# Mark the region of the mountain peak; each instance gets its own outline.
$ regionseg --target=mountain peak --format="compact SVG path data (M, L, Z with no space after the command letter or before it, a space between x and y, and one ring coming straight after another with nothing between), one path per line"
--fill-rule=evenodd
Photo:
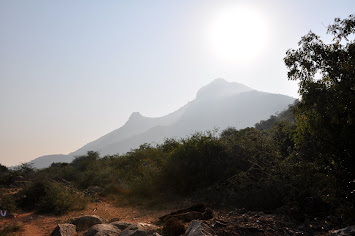
M221 98L226 97L243 92L251 91L254 90L240 83L234 82L229 82L221 78L217 78L207 85L202 87L197 93L196 98L196 99L201 100L209 99L214 98Z
M216 78L218 79L214 79L210 84L219 84L217 83L222 84L229 83L229 82L222 78Z
M130 115L129 120L136 120L144 117L138 112L134 112Z

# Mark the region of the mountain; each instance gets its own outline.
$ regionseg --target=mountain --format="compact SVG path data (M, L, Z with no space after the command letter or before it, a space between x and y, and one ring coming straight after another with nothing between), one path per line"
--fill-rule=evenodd
M180 138L188 136L197 131L213 130L215 128L222 130L231 126L240 129L253 126L259 121L267 119L272 115L285 109L288 105L293 103L295 99L288 96L257 91L242 84L234 82L228 82L222 79L217 79L205 86L198 91L195 99L176 111L165 116L156 118L145 117L137 112L132 113L127 122L121 127L105 135L98 139L67 155L56 156L58 155L40 157L32 161L34 167L41 168L48 166L53 162L69 162L76 156L84 155L89 151L98 151L101 156L116 154L123 154L145 143L160 143L166 138Z
M58 162L71 162L73 158L72 157L68 155L59 154L55 154L53 155L47 155L39 157L29 162L29 164L32 164L32 166L38 169L40 169L48 167L53 163Z

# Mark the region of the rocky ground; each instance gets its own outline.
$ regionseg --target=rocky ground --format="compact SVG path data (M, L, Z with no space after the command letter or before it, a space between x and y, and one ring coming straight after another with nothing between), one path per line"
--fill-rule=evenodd
M32 212L15 214L13 218L11 217L0 218L0 230L7 226L19 225L21 230L9 235L19 235L30 236L49 235L53 231L57 224L68 223L70 220L83 215L97 215L107 219L117 218L124 221L133 222L143 222L150 223L156 220L162 215L169 213L171 209L167 210L163 209L154 209L150 210L146 208L129 206L118 206L112 202L108 201L90 203L84 211L75 211L61 216L49 215L40 215Z
M60 235L86 235L84 236L115 235L125 236L134 235L186 235L190 236L203 235L355 235L355 226L344 231L339 232L331 231L336 229L339 222L337 218L329 216L325 217L320 217L306 216L301 220L296 216L290 215L285 209L280 209L275 212L265 212L247 211L243 209L221 209L217 208L213 209L202 204L194 205L189 208L179 210L179 204L175 204L161 208L147 209L146 207L130 206L119 206L108 201L90 203L86 210L81 211L71 212L62 216L44 215L40 215L33 213L25 213L10 215L1 219L0 224L1 231L6 227L15 231L4 235L29 235L33 236L42 235ZM95 221L90 218L94 214L100 221ZM57 228L57 232L54 231L58 224L61 228ZM81 221L85 224L77 223ZM65 232L64 234L59 231Z

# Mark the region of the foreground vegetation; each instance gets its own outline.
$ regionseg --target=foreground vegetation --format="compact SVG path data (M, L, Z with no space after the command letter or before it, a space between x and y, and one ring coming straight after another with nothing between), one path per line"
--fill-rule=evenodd
M164 143L154 146L146 144L121 156L117 155L101 157L95 152L89 152L85 155L78 157L71 163L54 163L47 169L35 170L26 164L15 170L9 170L1 165L0 185L9 186L22 180L23 188L17 194L2 196L0 203L1 208L13 211L20 209L44 212L52 212L60 214L70 210L83 208L90 197L83 195L89 187L96 186L100 195L114 194L132 201L168 200L188 197L220 204L259 210L274 210L283 206L302 214L332 214L342 217L344 223L355 223L354 214L355 210L354 183L355 179L354 136L355 46L354 42L341 43L343 38L355 33L355 17L351 16L344 20L336 19L335 24L329 27L329 32L336 36L333 44L326 45L312 32L301 39L299 49L288 51L285 61L290 70L289 78L299 80L301 100L278 115L257 124L252 128L237 130L231 127L220 132L214 131L194 134L184 139L167 139ZM317 73L322 76L316 78Z

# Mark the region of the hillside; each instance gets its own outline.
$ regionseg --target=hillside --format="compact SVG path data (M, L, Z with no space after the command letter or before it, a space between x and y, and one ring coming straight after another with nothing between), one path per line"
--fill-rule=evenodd
M255 123L268 118L272 115L285 109L289 104L293 103L295 99L288 96L257 91L242 84L234 82L228 82L222 79L216 79L209 84L203 87L198 91L195 99L171 114L161 117L156 118L144 117L138 112L132 113L128 121L121 127L105 135L100 138L65 156L51 156L50 161L44 157L38 158L31 162L37 168L42 168L47 166L53 162L69 162L76 156L84 155L89 151L95 151L99 152L101 156L126 153L144 143L160 143L167 138L183 138L196 132L200 132L217 128L222 130L228 127L235 127L238 129L254 126Z

